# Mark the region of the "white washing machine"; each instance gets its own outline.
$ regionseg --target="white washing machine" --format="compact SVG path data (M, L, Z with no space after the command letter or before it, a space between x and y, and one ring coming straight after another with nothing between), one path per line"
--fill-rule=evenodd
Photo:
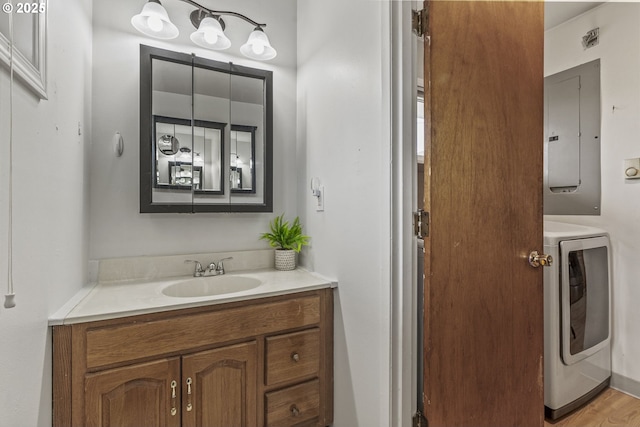
M608 232L597 228L550 221L544 221L544 240L545 252L553 257L551 268L544 268L544 331L545 335L544 362L544 391L545 417L552 419L560 418L587 402L608 386L611 375L611 353L610 349L611 323L611 254Z

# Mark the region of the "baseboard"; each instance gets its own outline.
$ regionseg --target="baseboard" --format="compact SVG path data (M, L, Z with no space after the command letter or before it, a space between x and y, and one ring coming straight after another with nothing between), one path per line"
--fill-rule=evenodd
M640 382L612 372L611 381L611 388L612 388L640 399Z

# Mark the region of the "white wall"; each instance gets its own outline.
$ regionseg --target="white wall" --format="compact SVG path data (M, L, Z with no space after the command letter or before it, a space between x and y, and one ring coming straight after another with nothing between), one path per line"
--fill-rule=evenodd
M339 280L335 303L334 363L335 399L335 427L390 426L390 320L391 174L390 49L390 4L386 2L359 0L298 0L298 154L299 176L298 199L299 212L308 234L312 236L311 247L304 251L302 262L314 270ZM326 189L325 212L316 212L309 188L311 177L318 177Z
M247 15L255 20L267 23L266 32L279 55L273 60L264 62L250 61L239 53L239 49L253 29L251 25L235 18L224 18L227 24L226 33L233 43L228 51L212 51L200 48L190 41L189 36L194 29L188 20L192 7L183 2L173 1L164 3L171 19L182 32L177 39L164 42L141 35L130 24L131 17L140 11L145 1L118 0L108 1L94 0L93 71L93 148L91 154L91 222L90 257L94 259L140 255L153 255L267 248L267 243L258 240L259 234L267 229L268 223L274 216L283 212L292 217L296 216L296 156L296 0L247 1L219 0L214 6L220 10L233 10ZM194 53L202 57L274 71L274 213L202 214L139 214L139 47L140 43L176 51ZM116 130L124 136L125 154L119 158L114 157L111 139Z
M621 387L630 382L620 380L629 379L634 387L625 391L640 393L640 375L640 312L637 308L640 299L638 251L640 251L640 181L625 181L623 162L626 158L640 157L640 3L608 3L545 32L545 76L555 73L601 57L601 127L602 203L601 216L550 216L546 218L597 226L606 230L611 234L613 261L613 335L612 358L615 385ZM598 46L584 51L581 45L581 38L588 30L600 27L600 42Z
M8 310L0 306L0 427L51 425L51 338L47 326L47 318L85 283L88 246L88 155L91 131L90 108L91 15L92 5L90 0L65 0L64 2L50 1L48 5L48 100L40 101L19 82L14 85L13 222L13 270L17 307ZM0 291L3 296L7 286L8 178L9 74L4 67L0 68Z

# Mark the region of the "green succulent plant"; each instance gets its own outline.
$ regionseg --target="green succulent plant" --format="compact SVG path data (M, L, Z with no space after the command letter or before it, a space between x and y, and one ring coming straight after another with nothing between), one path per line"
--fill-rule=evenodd
M300 223L299 217L296 217L290 227L289 222L284 220L284 214L283 214L273 219L270 223L270 232L264 233L259 238L269 242L270 246L279 249L288 249L298 251L299 253L303 245L308 245L309 236L302 234L302 227Z

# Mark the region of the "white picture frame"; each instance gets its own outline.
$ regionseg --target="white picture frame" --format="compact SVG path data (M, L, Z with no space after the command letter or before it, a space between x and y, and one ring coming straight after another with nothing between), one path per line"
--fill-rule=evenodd
M22 45L27 44L31 46L33 50L31 59L16 46L15 39L13 45L13 61L14 75L30 89L41 99L47 99L46 74L46 69L47 11L48 7L47 0L38 0L38 5L44 4L44 7L38 10L38 13L30 13L33 20L33 24L29 31L20 31L19 36L30 38L27 40L23 40ZM4 34L0 29L0 61L8 68L10 63L11 43L9 34ZM17 3L14 4L13 14L19 13L16 8ZM14 26L14 38L17 32Z

